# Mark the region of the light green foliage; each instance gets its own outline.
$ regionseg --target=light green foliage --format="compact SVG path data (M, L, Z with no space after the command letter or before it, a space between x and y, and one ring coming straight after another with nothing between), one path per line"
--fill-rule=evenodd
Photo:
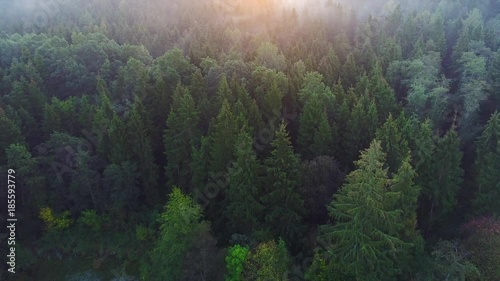
M227 266L227 273L225 279L227 281L242 281L242 275L245 263L248 257L249 251L250 251L248 247L243 247L239 245L236 245L229 248L228 253L225 259Z
M244 267L243 280L248 280L263 281L270 280L283 281L288 280L288 270L291 263L291 259L286 248L285 242L281 240L277 243L274 241L265 242L260 244L249 254Z
M278 47L272 43L267 42L263 42L258 48L256 52L256 57L255 62L260 65L262 65L270 69L275 69L273 70L281 71L285 70L286 66L286 57L279 53Z
M132 57L123 68L123 72L125 84L124 93L124 97L130 101L134 100L134 96L145 98L147 94L149 89L148 80L148 70L146 65L142 62Z
M100 223L99 217L96 212L95 210L87 210L83 211L79 219L79 222L88 227L94 230L99 230L101 226Z
M185 57L183 51L177 48L173 48L160 57L155 60L155 65L153 69L164 75L173 69L178 76L179 76L184 84L189 83L191 76L195 70L194 66L190 63L189 58ZM165 81L172 82L172 81L165 77L164 76Z
M444 114L448 101L447 94L449 90L449 81L444 77L440 76L441 66L441 55L437 52L428 52L428 53L411 61L395 61L390 64L388 68L388 78L396 90L403 88L407 88L407 97L408 103L405 109L409 112L418 116L423 120L430 117L434 125L438 126L443 124ZM402 86L396 85L400 83ZM401 95L404 93L397 93Z
M321 101L327 109L330 117L331 112L335 105L335 97L330 88L322 82L323 77L320 73L316 72L309 72L305 74L304 80L304 84L303 88L299 91L299 100L302 104L306 104L310 100L317 99Z
M111 149L111 143L107 131L110 126L111 121L115 114L109 96L103 92L98 97L98 105L94 117L91 128L92 128L92 132L96 134L97 152L102 156L106 156L107 159L109 159L109 153Z
M456 63L461 58L463 53L470 51L470 44L475 41L480 41L484 40L484 20L480 10L474 7L469 13L466 19L463 20L462 25L462 29L460 30L459 37L453 49L453 58Z
M472 52L464 52L459 61L462 67L461 76L461 84L459 92L464 101L464 113L462 117L461 128L467 136L471 135L470 130L474 131L474 127L477 121L476 121L481 103L488 98L488 93L486 92L487 82L487 78L486 59Z
M73 221L70 217L70 212L66 211L65 211L60 214L54 214L53 210L49 207L45 207L40 209L39 218L45 223L47 232L48 231L62 231L68 228L73 222Z
M203 225L200 221L202 214L201 207L193 202L191 198L183 194L179 188L174 188L169 196L169 200L160 218L160 235L153 248L149 253L147 262L143 265L142 278L146 280L179 280L183 274L184 257L193 241L195 231Z
M226 75L223 75L219 82L216 97L216 105L215 109L219 111L225 99L231 106L235 101L235 98L227 80L227 79Z
M79 135L82 129L81 125L79 123L79 119L78 117L79 113L77 109L77 100L74 96L69 99L64 101L62 101L56 98L53 98L50 103L45 106L44 111L43 129L46 135L50 135L53 131L63 132L75 135Z
M340 72L341 68L338 56L331 47L327 55L324 56L319 63L318 67L319 71L323 76L325 80L326 86L333 87L340 77Z

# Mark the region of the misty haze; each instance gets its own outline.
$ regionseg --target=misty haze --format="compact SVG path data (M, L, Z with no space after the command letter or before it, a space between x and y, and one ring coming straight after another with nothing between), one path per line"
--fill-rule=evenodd
M142 0L0 0L0 220L6 223L0 231L0 281L457 281L500 281L500 0Z

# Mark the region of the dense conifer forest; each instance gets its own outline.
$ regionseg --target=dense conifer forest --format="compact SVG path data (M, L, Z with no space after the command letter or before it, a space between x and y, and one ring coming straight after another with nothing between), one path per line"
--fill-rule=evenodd
M248 0L30 0L12 1L0 0L0 122L1 220L9 222L15 208L15 229L0 229L1 280L30 281L178 281L250 281L443 281L500 281L500 13L500 0L358 0L354 1Z

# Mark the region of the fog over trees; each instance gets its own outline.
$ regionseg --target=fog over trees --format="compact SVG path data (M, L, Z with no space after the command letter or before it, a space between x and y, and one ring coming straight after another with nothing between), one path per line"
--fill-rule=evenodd
M0 230L1 280L141 280L148 281L183 280L438 281L445 280L500 281L500 1L486 0L373 0L291 0L45 0L0 1L0 169L6 178L0 192L1 219L16 226Z

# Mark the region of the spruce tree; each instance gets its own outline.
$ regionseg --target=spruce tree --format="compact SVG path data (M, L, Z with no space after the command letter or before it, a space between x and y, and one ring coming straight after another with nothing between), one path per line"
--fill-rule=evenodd
M92 132L96 134L97 151L102 158L107 157L111 147L111 142L108 136L107 131L109 127L115 113L108 95L106 93L102 92L99 96L98 100L99 104L96 110L92 124Z
M333 135L322 103L318 97L312 97L305 103L304 111L299 118L299 133L298 142L300 146L302 154L306 159L311 159L320 155L325 155L332 156L333 147Z
M426 225L427 231L430 231L432 226L444 220L445 216L451 212L456 205L457 201L456 195L463 181L463 170L461 167L461 162L463 154L460 149L460 141L454 127L442 138L438 139L434 153L432 155L432 169L427 175L427 179L419 183L422 188L422 192L428 203L420 205L428 208L423 210L424 216L428 219Z
M137 97L131 110L127 115L125 121L128 147L130 148L131 160L138 165L141 176L140 180L142 185L144 195L149 204L154 204L159 199L157 194L158 174L158 168L154 159L150 136L148 133L148 127L146 114L141 102Z
M334 195L334 199L329 207L330 215L337 223L332 227L327 226L323 228L324 237L334 241L333 247L326 250L334 256L330 266L337 266L341 273L355 280L394 280L398 270L395 265L397 254L403 243L399 237L398 232L401 228L401 211L395 208L396 204L400 197L398 192L392 191L388 188L388 183L387 169L384 169L385 155L379 141L373 141L368 149L362 152L360 160L356 161L357 169L348 175L347 181L338 194Z
M226 214L230 222L230 225L235 233L250 235L260 226L264 208L261 203L259 197L261 193L262 176L263 168L258 159L253 147L253 140L248 133L243 130L239 135L236 147L235 155L236 159L229 170L229 186L227 192L228 204L226 210Z
M235 101L235 97L234 97L231 89L229 86L226 75L223 75L219 82L216 97L216 110L220 110L221 107L225 99L231 106Z
M192 184L194 189L199 193L203 192L207 181L209 171L210 149L210 142L208 137L202 136L200 141L200 145L191 147L192 151L191 153L192 157L191 166Z
M239 131L237 127L237 121L235 116L233 113L227 100L224 100L218 116L213 122L213 129L210 134L210 141L211 145L210 152L210 170L215 173L226 172L228 166L234 158L235 145L237 136Z
M4 111L0 107L0 130L3 132L0 135L0 165L6 164L6 157L5 152L9 145L16 143L24 143L24 138L20 129L18 125L7 117Z
M236 75L233 75L230 85L233 92L237 97L238 101L233 108L234 114L237 115L242 112L248 122L248 124L253 130L256 135L263 125L262 117L256 102L249 94L245 86L238 82Z
M265 219L267 223L267 228L273 233L276 238L281 236L290 243L300 238L303 230L302 222L305 212L303 200L299 191L300 183L300 166L299 157L293 151L285 125L283 122L279 128L272 143L272 154L265 162L267 173L265 180L266 184L264 188L265 194L262 199L266 208L265 212L266 214Z
M346 150L347 162L346 164L352 167L352 164L359 154L361 150L366 149L375 136L376 130L378 124L377 109L374 102L369 99L368 95L364 95L358 99L351 113L350 118L347 122L347 131L344 138L344 142L343 146Z
M476 148L477 157L475 166L477 175L476 178L478 189L476 197L473 202L477 213L489 215L500 216L500 113L496 112L491 116L482 134L478 139L476 143L477 149Z
M389 173L395 173L400 167L402 162L406 156L409 150L409 146L407 141L403 135L398 125L396 120L392 119L394 118L390 114L387 120L382 127L379 128L376 133L376 138L381 141L382 146L384 150L387 154L387 164L389 168Z
M166 176L169 185L175 185L181 187L184 191L188 191L191 179L190 167L192 158L192 147L197 145L200 135L198 127L199 120L198 113L195 106L195 102L187 90L182 95L173 97L181 101L174 101L173 105L177 105L180 107L172 107L167 120L167 126L163 138L165 150L165 155L167 159L167 164L165 168Z

